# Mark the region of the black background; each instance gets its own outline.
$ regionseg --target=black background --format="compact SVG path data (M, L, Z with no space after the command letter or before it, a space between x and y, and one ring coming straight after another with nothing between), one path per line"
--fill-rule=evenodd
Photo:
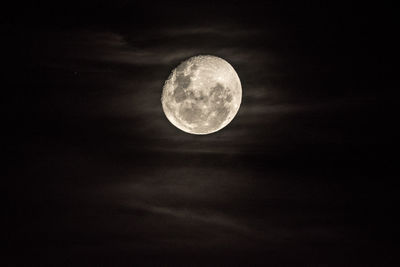
M11 265L172 265L178 265L357 266L390 266L398 262L396 251L398 185L394 153L396 116L395 35L394 6L316 1L259 3L248 1L211 2L93 1L30 2L15 3L3 9L1 22L3 61L3 151L7 158L3 186L7 192L6 220L7 262ZM212 54L226 59L237 71L243 86L243 101L238 114L227 127L216 133L204 136L189 135L173 127L163 115L160 100L162 86L171 71L184 59L199 54Z

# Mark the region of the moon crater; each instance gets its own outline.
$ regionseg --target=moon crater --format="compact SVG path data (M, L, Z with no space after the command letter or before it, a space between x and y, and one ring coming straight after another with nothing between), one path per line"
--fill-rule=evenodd
M230 64L221 58L213 56L195 56L183 62L176 68L171 73L164 85L161 100L164 112L169 121L178 128L188 133L195 134L207 134L215 132L221 129L231 122L238 111L241 102L242 90L239 78L236 72Z

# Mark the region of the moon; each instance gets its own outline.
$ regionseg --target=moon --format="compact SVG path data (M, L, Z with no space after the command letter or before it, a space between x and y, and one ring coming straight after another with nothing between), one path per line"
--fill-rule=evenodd
M167 118L174 126L183 131L191 134L204 135L216 132L220 130L230 123L238 112L242 98L242 89L240 80L235 70L228 62L221 58L209 55L202 55L192 57L184 61L173 70L164 84L161 100L163 110Z

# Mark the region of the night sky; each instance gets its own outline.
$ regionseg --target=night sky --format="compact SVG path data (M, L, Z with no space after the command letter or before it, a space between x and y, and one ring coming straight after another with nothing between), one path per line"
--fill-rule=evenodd
M395 32L392 7L356 5L350 1L328 4L323 1L274 2L228 1L162 2L117 0L113 1L61 1L12 4L10 11L4 10L1 20L2 72L3 141L2 150L7 156L2 184L7 197L5 238L9 265L96 266L144 265L167 266L233 266L394 266L398 259L398 226L394 219L398 211L399 189L395 159L391 154L394 150L396 115L394 56L390 50L398 47L390 40ZM202 136L187 134L174 127L164 115L160 101L162 88L171 71L182 61L194 55L215 55L227 60L236 70L241 80L243 91L242 104L234 120L219 132Z

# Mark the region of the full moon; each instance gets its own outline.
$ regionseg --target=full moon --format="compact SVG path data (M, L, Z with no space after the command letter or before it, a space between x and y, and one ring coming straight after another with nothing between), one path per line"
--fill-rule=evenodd
M230 123L237 113L241 104L242 94L242 89L239 77L234 69L228 62L221 58L215 56L203 55L192 57L184 61L172 71L164 85L161 99L163 110L167 118L174 126L187 133L201 135L209 134L220 130Z

